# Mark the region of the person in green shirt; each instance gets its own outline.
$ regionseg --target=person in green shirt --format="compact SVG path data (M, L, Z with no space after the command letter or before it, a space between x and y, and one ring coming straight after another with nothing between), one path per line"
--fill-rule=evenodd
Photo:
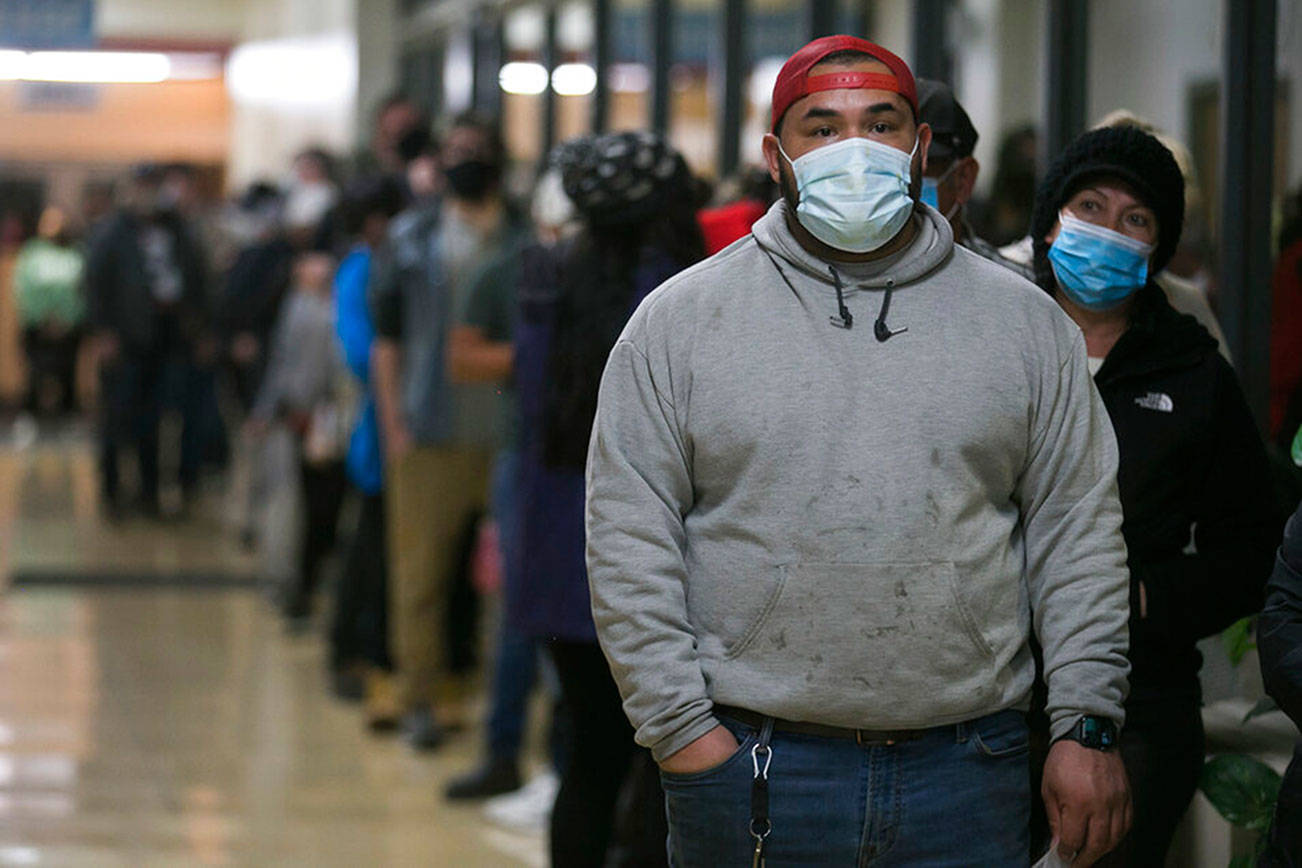
M66 215L57 208L49 207L41 215L37 235L26 243L20 251L15 266L14 287L19 317L24 333L24 346L28 361L28 409L35 412L71 411L75 406L75 371L85 306L81 285L84 267L84 255L71 241Z

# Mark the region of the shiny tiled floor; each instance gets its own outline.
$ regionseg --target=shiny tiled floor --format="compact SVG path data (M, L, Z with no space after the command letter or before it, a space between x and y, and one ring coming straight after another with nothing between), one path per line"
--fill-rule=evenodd
M109 528L96 516L94 476L88 449L74 439L71 444L0 453L0 694L0 866L341 865L542 865L544 846L540 835L495 829L475 809L450 806L439 797L445 780L474 762L478 739L471 731L431 758L417 756L395 741L365 735L356 710L327 696L319 639L288 636L261 596L249 590L8 588L11 571L33 568L220 571L247 575L252 566L215 519L199 517L180 527L132 523Z

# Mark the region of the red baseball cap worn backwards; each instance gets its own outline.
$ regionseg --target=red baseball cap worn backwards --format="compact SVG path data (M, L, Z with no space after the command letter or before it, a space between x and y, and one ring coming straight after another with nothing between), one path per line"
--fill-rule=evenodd
M895 54L869 41L846 35L820 37L806 45L789 58L780 71L774 87L772 101L772 130L776 131L778 124L787 110L793 103L807 95L825 90L866 88L884 90L900 94L912 106L915 118L919 112L915 80L907 64ZM890 69L890 74L855 71L842 71L810 76L809 71L827 56L846 50L861 52L880 61Z

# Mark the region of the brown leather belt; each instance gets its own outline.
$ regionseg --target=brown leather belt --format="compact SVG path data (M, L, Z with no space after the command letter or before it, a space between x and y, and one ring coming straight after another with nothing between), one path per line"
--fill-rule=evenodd
M917 740L924 736L928 730L878 730L845 728L806 722L784 720L775 718L774 731L826 738L851 740L866 746L890 746L900 742ZM737 707L715 704L714 709L716 715L725 716L759 730L767 718L762 714Z

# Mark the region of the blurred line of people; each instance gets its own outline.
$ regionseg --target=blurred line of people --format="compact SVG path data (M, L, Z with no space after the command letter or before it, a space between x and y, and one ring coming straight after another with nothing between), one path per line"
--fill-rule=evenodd
M95 406L104 511L110 519L185 517L203 492L205 475L232 480L240 538L261 552L264 576L291 630L307 629L328 586L329 676L335 695L361 704L365 724L376 733L397 732L414 750L433 750L466 725L482 659L486 692L482 762L448 785L449 799L490 800L487 811L500 822L534 828L549 822L552 860L559 865L664 865L666 825L660 777L648 751L637 746L593 625L584 555L584 469L603 367L615 341L641 300L665 280L747 235L781 196L771 172L755 168L710 190L664 139L643 131L590 136L557 146L526 197L507 188L509 163L496 119L466 113L435 126L412 101L396 93L378 108L370 150L346 163L317 148L298 154L284 183L256 182L225 205L205 198L191 166L140 165L123 179L114 211L88 227L55 206L45 209L30 239L12 216L0 226L11 269L10 297L26 360L21 410L43 419ZM1016 130L1004 140L990 200L976 201L978 133L948 87L924 80L918 87L919 113L934 135L919 198L949 221L956 243L1033 281L1045 275L1030 228L1037 182L1035 130ZM1299 485L1283 457L1302 420L1302 272L1302 194L1288 202L1274 290L1271 423L1279 485L1296 498ZM1185 232L1158 281L1174 309L1191 313L1221 344L1205 227L1192 228L1202 210L1184 202ZM525 745L531 697L541 689L551 714L547 770L528 780ZM1187 151L1163 135L1184 174L1184 198L1197 193ZM1124 112L1100 127L1158 132Z

